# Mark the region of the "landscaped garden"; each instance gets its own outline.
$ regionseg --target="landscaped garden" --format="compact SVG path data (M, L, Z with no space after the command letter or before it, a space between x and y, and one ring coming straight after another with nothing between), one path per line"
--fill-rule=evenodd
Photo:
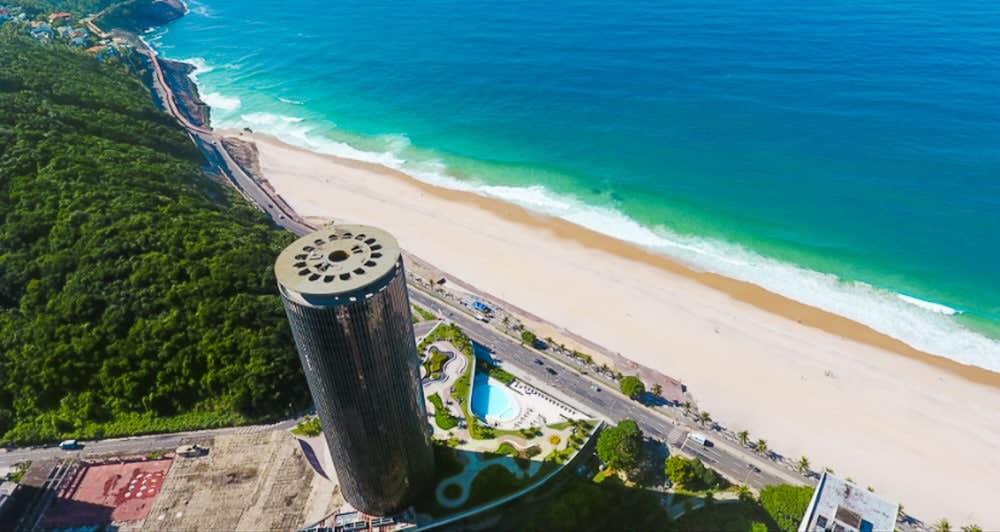
M428 399L433 405L435 410L434 412L435 422L438 427L443 430L450 430L458 426L458 420L448 412L441 397L436 392L428 397Z
M432 379L439 379L444 365L451 357L447 354L431 347L429 357L426 357L423 363L427 375Z

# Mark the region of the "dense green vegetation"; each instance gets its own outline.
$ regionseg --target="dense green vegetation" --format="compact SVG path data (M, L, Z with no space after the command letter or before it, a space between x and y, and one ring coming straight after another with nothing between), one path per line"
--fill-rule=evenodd
M627 474L631 472L638 466L642 451L643 434L634 420L628 419L621 421L618 425L605 428L598 437L597 452L602 462L612 469L623 471Z
M628 488L611 479L599 484L575 478L552 488L556 491L544 502L524 500L506 511L512 521L511 530L538 531L628 531L668 530L669 520L665 510L660 504L658 495L644 490ZM692 528L686 530L709 530Z
M668 478L675 484L680 485L689 490L699 491L711 489L722 489L728 486L728 481L714 470L705 466L701 460L697 458L690 459L677 455L672 455L665 460L665 472Z
M312 437L317 436L322 433L322 427L319 418L315 416L306 416L306 418L290 431L295 435L307 437Z
M183 15L183 11L163 1L151 0L119 0L96 22L104 28L120 28L128 31L139 32L147 28L163 25Z
M80 17L96 13L109 6L121 1L122 0L3 0L4 5L21 7L30 16L47 15L53 12L69 12Z
M637 376L625 376L620 383L620 391L631 399L635 400L641 397L645 392L645 385Z
M807 486L795 486L784 484L765 487L760 491L759 503L782 531L789 532L794 532L797 528L809 503L814 492L814 488Z
M750 500L731 503L706 505L702 508L685 514L676 521L670 530L684 531L699 530L727 532L765 532L778 530L773 520L756 502Z
M21 443L72 437L87 438L231 424L274 417L307 405L308 395L273 280L272 260L292 236L269 225L266 218L223 186L203 176L201 154L172 120L154 108L148 90L134 77L87 56L4 33L0 38L0 271L0 440Z
M762 532L767 530L774 531L795 532L814 491L812 487L783 484L765 487L757 500L747 491L740 495L739 503L715 504L686 514L677 521L674 528L678 530L722 530L736 532Z

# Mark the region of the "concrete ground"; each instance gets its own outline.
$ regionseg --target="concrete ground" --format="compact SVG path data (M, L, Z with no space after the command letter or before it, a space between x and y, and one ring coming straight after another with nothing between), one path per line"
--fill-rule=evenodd
M166 477L163 487L145 523L144 530L294 530L318 520L344 504L334 477L330 481L318 475L309 464L297 440L284 430L271 432L223 436L198 443L211 449L208 455L194 458L178 458Z

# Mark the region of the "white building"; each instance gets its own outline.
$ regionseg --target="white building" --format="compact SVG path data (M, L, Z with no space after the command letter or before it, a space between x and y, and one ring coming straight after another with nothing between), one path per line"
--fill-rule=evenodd
M797 532L893 532L898 514L899 505L843 479L824 473L821 478Z

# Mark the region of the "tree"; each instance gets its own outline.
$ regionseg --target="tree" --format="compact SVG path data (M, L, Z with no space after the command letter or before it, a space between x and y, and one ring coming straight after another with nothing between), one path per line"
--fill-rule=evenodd
M662 397L662 385L658 383L657 383L652 386L651 390L652 394L658 397Z
M962 532L983 532L983 529L979 526L975 524L971 524L962 527Z
M684 415L686 416L690 415L691 409L692 409L692 405L690 401L685 401L683 405Z
M664 472L673 483L690 488L708 489L725 487L727 483L713 469L706 467L700 459L689 459L676 455L666 458Z
M712 420L710 413L706 411L704 411L699 414L698 419L699 423L703 426L707 423L710 423Z
M946 518L942 518L933 525L933 532L950 532L951 530L950 523Z
M798 462L798 468L799 472L808 472L810 464L809 460L806 456L802 456Z
M527 345L531 346L535 346L537 341L537 336L532 332L524 329L521 333L521 338L523 342Z
M766 440L762 439L758 439L755 445L757 452L763 455L767 456L768 449Z
M746 446L748 444L749 438L749 432L745 430L742 430L737 434L738 438L742 445Z
M630 419L625 419L615 426L604 429L599 436L597 444L598 455L603 463L613 469L629 473L637 467L641 456L643 435L636 422Z
M689 484L696 479L695 473L691 465L689 460L681 456L676 455L672 455L665 460L665 474L674 484L683 485Z
M620 390L631 399L635 400L642 396L645 392L645 386L639 378L635 376L626 376L620 381Z

